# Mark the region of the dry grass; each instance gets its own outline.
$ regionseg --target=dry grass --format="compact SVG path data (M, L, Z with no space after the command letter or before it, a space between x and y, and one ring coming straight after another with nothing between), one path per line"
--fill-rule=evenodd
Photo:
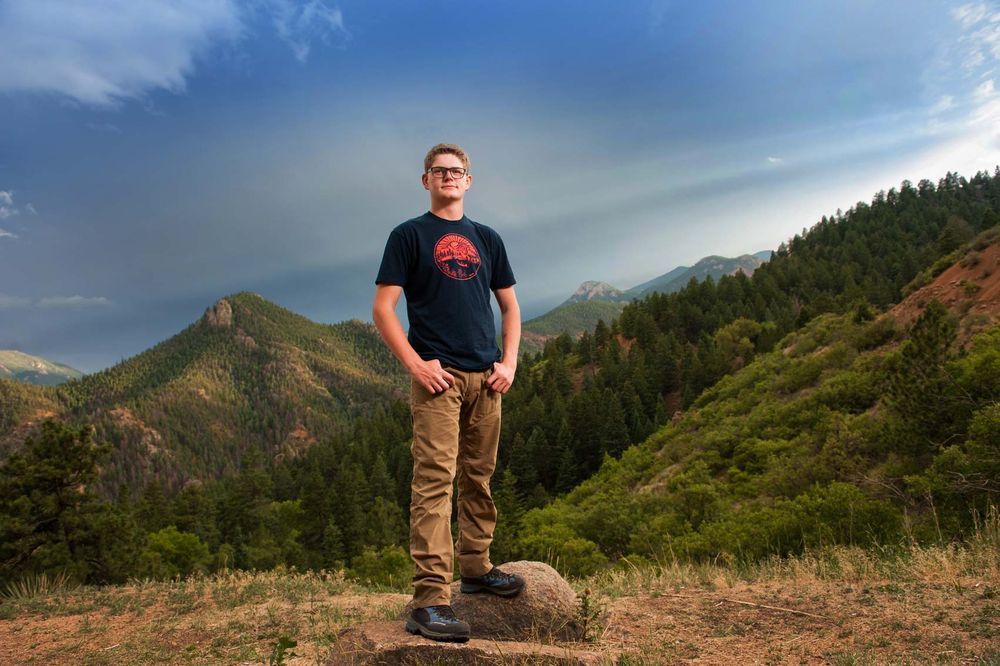
M588 586L605 604L610 622L596 644L607 651L622 650L630 664L691 663L732 664L828 663L833 664L987 664L1000 666L1000 517L995 510L968 543L872 550L838 545L792 558L773 558L753 564L662 562L633 566L628 562L579 584Z
M610 655L621 653L618 664L704 663L719 664L827 663L832 664L895 664L924 663L1000 665L1000 522L995 514L967 544L884 550L835 547L788 559L776 558L753 564L663 562L621 565L588 579L570 581L580 592L589 587L594 607L604 610L608 623L585 648ZM323 664L332 652L339 630L354 623L395 618L408 600L408 594L374 591L345 580L343 573L280 571L266 572L229 572L169 582L136 581L124 586L57 591L0 602L0 663L37 664L270 664L281 636L298 642L286 664Z
M362 621L388 619L403 610L408 594L377 594L346 580L342 572L302 572L278 570L269 572L232 571L175 581L135 581L119 587L90 587L21 599L4 599L0 607L0 663L77 664L217 663L224 664L268 664L282 635L299 642L292 651L301 656L286 660L290 664L322 663L340 628Z

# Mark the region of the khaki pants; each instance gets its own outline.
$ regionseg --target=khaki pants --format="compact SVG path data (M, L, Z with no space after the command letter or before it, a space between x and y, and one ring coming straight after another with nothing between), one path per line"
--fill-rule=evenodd
M449 604L454 552L458 551L459 568L463 576L481 576L491 568L489 551L497 516L489 485L496 463L501 417L501 394L485 384L493 369L472 372L446 367L456 383L442 393L433 394L411 378L411 410L413 418L413 439L411 447L413 462L410 513L410 552L415 565L414 586L414 607ZM457 470L458 482L458 546L453 546L451 528L452 489Z

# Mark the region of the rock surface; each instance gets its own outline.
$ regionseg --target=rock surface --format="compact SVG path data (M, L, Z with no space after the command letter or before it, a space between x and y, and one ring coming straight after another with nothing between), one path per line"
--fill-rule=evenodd
M326 663L333 666L377 664L381 666L434 664L439 665L482 665L537 664L567 666L590 666L602 663L600 655L594 652L536 643L497 641L476 637L465 643L452 643L435 641L406 632L402 621L383 621L355 625L342 630L338 637L336 652Z
M438 664L529 664L589 665L607 662L605 658L595 652L564 645L552 645L554 641L575 642L582 640L584 629L577 617L578 601L576 593L555 569L543 563L530 561L517 561L499 565L505 572L519 574L525 578L526 586L516 597L506 598L488 593L466 594L460 592L460 580L451 584L451 604L458 617L470 624L473 639L465 643L442 642L410 634L403 627L412 607L412 600L396 621L371 622L347 627L339 633L337 651L328 664L377 664L381 665Z
M574 641L583 639L584 628L577 618L578 601L576 593L557 571L547 564L531 561L517 561L498 565L503 571L520 575L526 580L525 588L514 598L505 598L489 593L465 594L460 592L460 580L451 583L451 605L458 617L469 623L473 637L524 641L555 640ZM412 600L400 616L401 623L408 616L412 608Z
M213 306L207 309L204 315L205 322L211 327L222 328L227 328L231 326L232 322L232 305L225 299L219 299Z

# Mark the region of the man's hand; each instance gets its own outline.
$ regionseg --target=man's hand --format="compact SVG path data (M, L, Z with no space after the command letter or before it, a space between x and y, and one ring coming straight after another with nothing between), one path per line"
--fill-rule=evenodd
M439 360L435 359L428 361L424 361L421 359L410 368L410 373L415 380L428 391L435 394L443 391L455 384L455 377L443 369Z
M516 369L516 367L508 365L502 362L494 362L492 373L486 381L487 385L494 390L504 395L511 387Z

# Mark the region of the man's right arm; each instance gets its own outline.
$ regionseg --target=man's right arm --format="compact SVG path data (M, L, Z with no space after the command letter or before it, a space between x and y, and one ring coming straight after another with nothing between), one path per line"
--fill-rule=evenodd
M442 368L439 360L423 361L410 344L395 311L402 291L402 287L390 284L377 284L373 306L373 319L376 327L386 344L407 370L423 387L432 393L443 391L454 384L455 378Z

